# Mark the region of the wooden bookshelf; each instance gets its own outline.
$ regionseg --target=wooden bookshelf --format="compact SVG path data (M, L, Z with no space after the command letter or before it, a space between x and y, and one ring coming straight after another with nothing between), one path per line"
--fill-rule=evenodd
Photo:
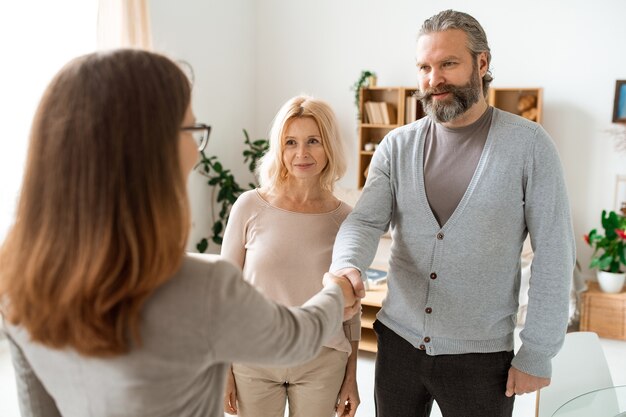
M358 163L358 183L357 185L359 189L363 187L367 177L366 173L374 153L374 147L392 130L411 121L410 119L414 117L416 120L424 116L420 102L412 99L416 87L385 87L379 86L362 88L360 92L359 110L360 114L358 141L359 154ZM391 109L389 116L391 123L380 123L380 119L376 120L369 116L368 103L386 103ZM415 114L411 118L407 113L407 99L414 102L414 110ZM370 123L373 121L377 121L377 123Z
M519 115L525 117L527 115L534 114L536 118L528 118L541 124L542 120L543 102L543 88L492 88L489 89L488 102L491 106ZM528 98L533 105L532 106L535 110L527 113L520 110L520 102Z

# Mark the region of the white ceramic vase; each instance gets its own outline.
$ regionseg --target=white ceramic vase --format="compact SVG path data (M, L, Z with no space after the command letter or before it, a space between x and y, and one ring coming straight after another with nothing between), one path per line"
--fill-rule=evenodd
M608 293L617 293L621 292L625 282L626 278L626 273L613 273L599 270L597 273L597 277L599 285L602 291Z

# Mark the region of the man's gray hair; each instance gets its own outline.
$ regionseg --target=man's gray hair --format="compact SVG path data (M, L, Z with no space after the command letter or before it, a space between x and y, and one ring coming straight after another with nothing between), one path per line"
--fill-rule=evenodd
M435 32L439 32L452 29L459 29L466 33L468 41L467 46L474 60L482 51L486 53L488 70L483 77L483 93L486 97L490 83L493 79L490 68L491 54L485 31L477 20L468 14L462 12L451 10L445 10L431 17L424 22L418 34L418 39L423 35Z

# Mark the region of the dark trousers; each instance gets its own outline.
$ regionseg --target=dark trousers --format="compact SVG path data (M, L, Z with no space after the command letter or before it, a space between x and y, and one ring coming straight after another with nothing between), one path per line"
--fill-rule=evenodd
M437 401L444 417L512 417L514 397L505 397L505 391L509 368L514 355L512 352L481 353L429 356L424 351L415 348L404 339L378 321L373 324L378 340L375 374L375 400L377 417L429 417L433 400Z

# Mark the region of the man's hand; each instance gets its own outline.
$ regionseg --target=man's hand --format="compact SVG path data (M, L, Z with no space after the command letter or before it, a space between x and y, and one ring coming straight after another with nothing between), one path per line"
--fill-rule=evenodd
M355 268L344 268L333 272L334 275L346 277L351 283L355 293L356 297L361 298L365 297L365 290L363 282L360 271Z
M534 392L549 385L551 380L548 378L537 377L523 372L513 367L509 369L505 395L511 397L516 394L520 395Z
M341 287L344 300L344 308L343 321L349 320L351 318L360 311L361 308L359 299L355 297L355 294L351 282L344 276L339 276L329 273L325 273L323 279L323 285L326 286L333 282Z

